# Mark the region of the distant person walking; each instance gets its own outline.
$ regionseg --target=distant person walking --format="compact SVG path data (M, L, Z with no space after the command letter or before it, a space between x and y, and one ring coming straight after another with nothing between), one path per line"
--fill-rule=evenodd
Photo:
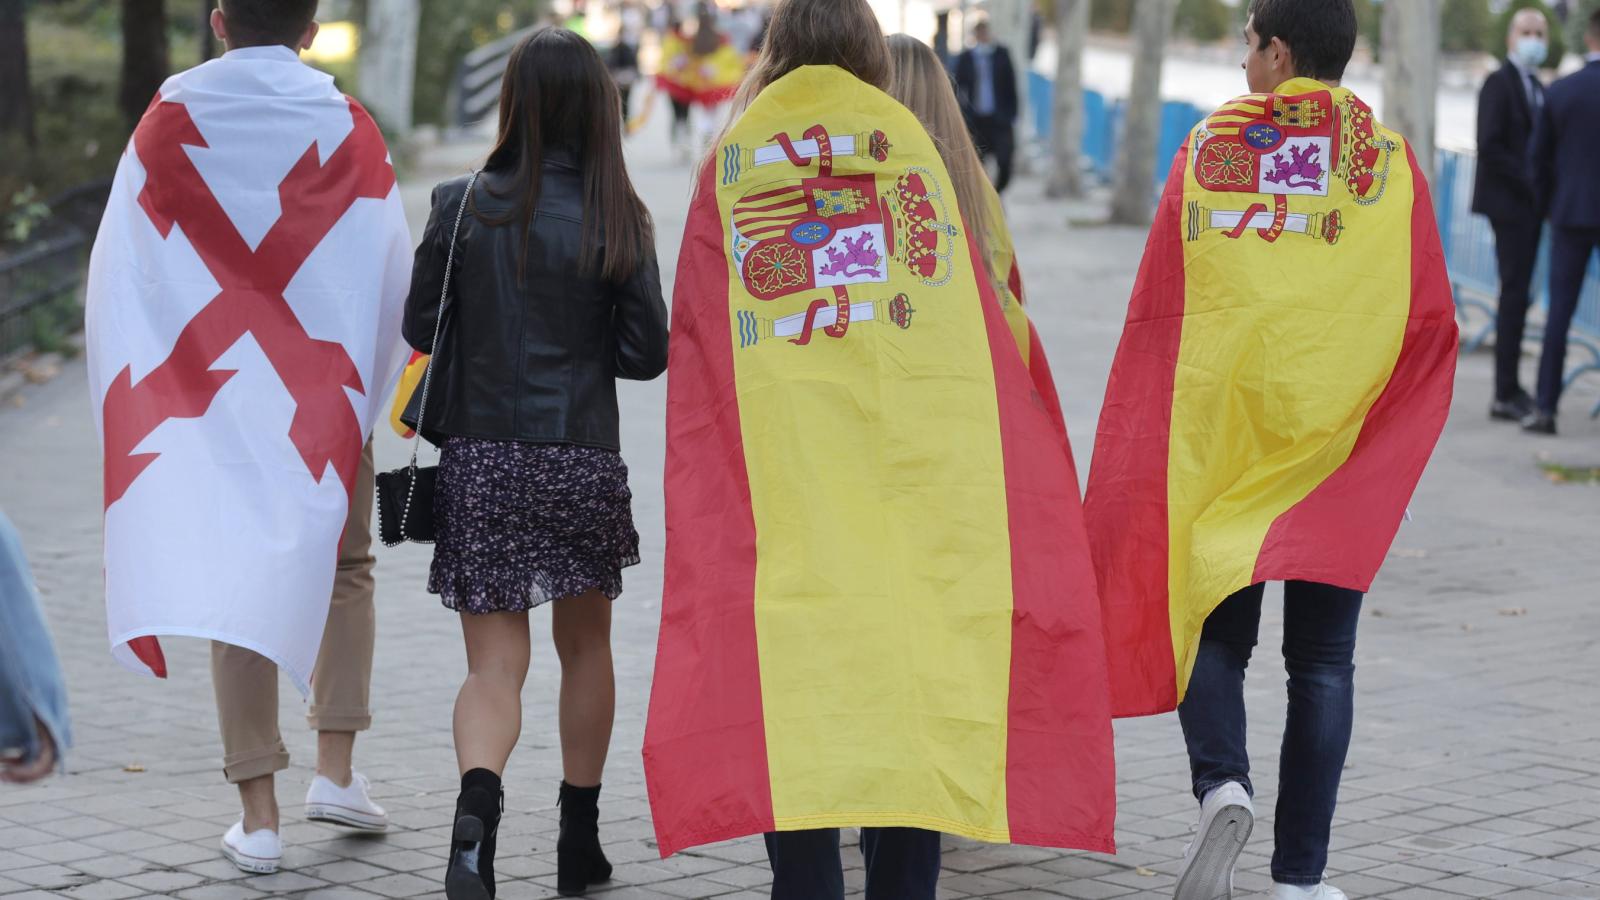
M1494 233L1500 283L1497 322L1494 393L1489 414L1492 419L1519 422L1534 412L1534 399L1521 385L1519 367L1532 278L1542 229L1542 215L1534 179L1527 164L1529 141L1544 105L1544 89L1536 72L1548 56L1548 22L1543 12L1529 7L1513 15L1507 38L1506 63L1486 79L1479 94L1477 129L1478 156L1472 210L1488 217Z
M958 55L954 69L958 96L968 117L969 130L982 159L994 159L996 167L993 186L1002 194L1011 180L1015 144L1014 125L1018 110L1015 69L1008 49L994 41L989 22L979 21L973 29L974 45Z
M1523 426L1530 433L1555 435L1556 411L1563 385L1565 354L1568 335L1590 258L1600 246L1600 126L1600 10L1589 17L1585 32L1586 62L1584 68L1556 82L1548 90L1533 137L1531 159L1541 201L1552 227L1548 314L1537 382L1536 410Z

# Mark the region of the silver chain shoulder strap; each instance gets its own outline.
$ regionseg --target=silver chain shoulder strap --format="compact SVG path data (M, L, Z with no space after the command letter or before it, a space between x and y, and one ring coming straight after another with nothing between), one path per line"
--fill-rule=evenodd
M445 268L430 355L425 369L412 453L409 466L410 474L405 508L401 516L400 529L403 537L415 491L417 463L422 437L422 429L431 382L432 370L439 351L439 339L450 287L457 241L464 214L480 171L474 171L469 178L455 220Z

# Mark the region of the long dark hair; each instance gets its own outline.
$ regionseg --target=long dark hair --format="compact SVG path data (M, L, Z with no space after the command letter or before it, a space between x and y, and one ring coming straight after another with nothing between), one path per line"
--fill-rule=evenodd
M543 161L552 150L570 153L582 172L584 209L579 268L613 284L631 277L653 240L652 218L630 182L622 152L620 96L600 56L586 40L568 29L548 26L529 35L511 52L502 82L498 137L485 168L513 173L513 188L505 195L518 198L512 213L499 220L483 219L491 224L518 223L524 231L524 262L527 236L540 193Z

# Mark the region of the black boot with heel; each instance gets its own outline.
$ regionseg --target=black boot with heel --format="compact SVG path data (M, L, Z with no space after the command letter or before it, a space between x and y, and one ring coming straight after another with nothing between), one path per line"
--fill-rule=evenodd
M498 826L503 808L503 793L499 776L485 769L473 769L462 775L462 788L458 800L445 882L447 900L495 900L495 885L493 867Z
M557 846L557 891L562 896L581 896L590 886L610 881L613 868L605 857L598 838L598 798L601 786L575 787L562 781L558 802L560 809L560 828Z

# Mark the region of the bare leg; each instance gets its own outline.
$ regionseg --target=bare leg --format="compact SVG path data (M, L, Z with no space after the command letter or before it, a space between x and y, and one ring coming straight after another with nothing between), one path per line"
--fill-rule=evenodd
M480 767L501 775L520 735L522 712L521 692L528 671L530 651L527 612L481 615L461 614L469 671L457 697L454 713L454 735L460 773Z
M275 777L270 774L245 780L237 783L243 810L244 828L246 832L253 832L264 828L279 831L279 810L275 795Z
M353 749L356 733L347 731L318 731L317 774L322 775L341 787L348 787L352 780L352 763Z
M564 777L569 785L589 787L600 784L613 728L615 697L613 663L610 640L611 600L597 590L555 601L553 615L553 637L562 669L559 721Z

